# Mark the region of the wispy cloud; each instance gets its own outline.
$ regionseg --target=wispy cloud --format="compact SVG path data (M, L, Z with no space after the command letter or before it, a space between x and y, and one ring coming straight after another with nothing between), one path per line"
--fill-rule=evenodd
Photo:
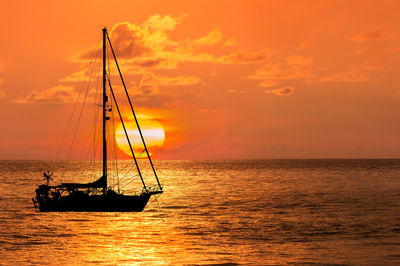
M381 29L370 29L355 35L350 38L353 41L371 41L384 39L388 38L388 34L384 31Z
M231 37L225 41L224 44L225 46L234 47L238 45L238 42L236 38L235 37Z
M275 80L268 79L264 80L257 85L260 87L274 87L278 85L280 83L276 80Z
M73 86L57 86L52 88L44 90L35 90L31 92L26 96L22 98L12 101L18 103L26 104L27 103L44 103L59 104L75 102L79 94L75 91Z
M60 82L79 82L84 81L89 79L89 71L88 69L84 69L66 76L60 79Z
M298 47L299 50L303 50L311 47L312 45L312 41L310 40L306 40L308 41L304 41L299 44Z
M293 65L302 66L304 67L312 65L312 60L309 58L298 55L294 56L290 56L286 58L286 61L288 65Z
M373 58L368 60L364 63L363 68L369 70L380 70L384 68L383 60L380 58Z
M224 55L216 59L217 62L222 63L232 64L235 63L254 63L261 62L267 59L268 57L267 52L264 51L250 52L237 51L227 55Z
M228 93L235 94L244 94L245 92L245 90L244 90L231 89L227 91Z
M381 49L380 52L383 53L399 53L400 51L400 45L397 45L392 47Z
M289 86L285 87L284 87L276 89L269 89L264 92L268 94L273 94L279 96L288 96L293 94L294 92L294 88Z
M174 30L177 25L181 23L183 19L187 17L187 14L183 14L179 17L173 17L169 15L166 15L162 16L158 14L152 16L150 16L147 21L143 23L143 25L149 28L156 29L154 30L170 31Z
M315 78L315 74L312 73L311 66L312 60L301 56L292 56L286 58L286 63L268 63L258 69L252 74L249 77L249 79L255 79L267 81L278 81L296 79L311 79Z
M298 55L286 57L285 61L280 63L273 63L269 62L258 69L247 77L250 79L261 80L258 84L259 87L275 87L284 81L297 80L301 80L309 82L345 82L349 83L364 82L369 81L369 76L366 70L376 70L382 68L381 61L377 59L367 61L362 68L340 73L332 73L321 75L314 66L311 58ZM270 89L265 92L279 95L291 95L294 91L293 87L285 87L278 89Z
M205 36L197 39L192 42L193 45L198 46L203 46L214 45L218 43L222 40L223 35L219 30L215 29L214 29Z
M140 86L181 86L192 85L196 84L200 82L200 78L199 78L195 76L173 76L175 77L167 76L158 76L151 72L146 72L143 76L140 82Z
M294 94L294 88L289 86L278 88L276 88L281 82L293 80L315 80L317 75L313 73L312 68L312 59L298 55L292 56L286 57L284 62L276 63L269 62L256 70L255 72L248 76L249 79L262 80L258 85L260 87L265 87L270 88L264 92L268 94L273 94L279 96L288 96Z
M4 98L6 95L5 91L1 90L0 91L0 99Z
M340 73L328 75L329 76L321 77L319 80L322 82L365 82L369 80L369 78L365 73L350 71L348 72Z

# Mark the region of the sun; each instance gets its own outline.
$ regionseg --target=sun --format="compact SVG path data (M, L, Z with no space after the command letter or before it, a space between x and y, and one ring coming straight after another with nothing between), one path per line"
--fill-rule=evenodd
M144 138L145 142L150 155L154 154L154 151L162 147L165 139L165 132L164 128L160 122L151 118L147 117L138 117L138 122ZM137 127L135 121L124 122L134 153L136 158L147 158L147 156ZM115 136L117 145L126 155L132 156L130 148L123 129L122 122L116 128Z

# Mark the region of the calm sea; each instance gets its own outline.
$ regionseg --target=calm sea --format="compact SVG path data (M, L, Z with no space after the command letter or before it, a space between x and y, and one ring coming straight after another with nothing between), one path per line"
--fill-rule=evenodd
M0 161L0 264L9 265L46 263L52 265L104 264L231 265L329 264L334 265L400 265L400 160L251 160L247 161L155 161L165 192L157 201L152 201L142 213L40 213L34 209L31 199L34 195L35 186L41 182L44 168L73 175L80 168L88 168L87 162L17 161ZM54 174L55 181L61 181Z

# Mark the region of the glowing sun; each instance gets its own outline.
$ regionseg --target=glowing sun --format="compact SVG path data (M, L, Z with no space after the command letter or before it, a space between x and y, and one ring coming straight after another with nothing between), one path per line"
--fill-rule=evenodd
M159 148L163 145L165 138L165 131L161 123L155 120L145 117L147 118L138 118L139 125L141 129L146 145L150 155L151 155ZM136 158L146 158L147 156L137 127L135 121L124 122L134 153ZM118 147L125 153L130 156L132 156L127 139L126 138L122 124L120 123L116 128L115 136Z

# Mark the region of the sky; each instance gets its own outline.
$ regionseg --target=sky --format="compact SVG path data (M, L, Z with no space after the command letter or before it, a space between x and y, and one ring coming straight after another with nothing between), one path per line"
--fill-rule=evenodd
M88 67L95 56L95 49L101 37L101 28L107 27L138 116L149 117L164 128L165 139L152 156L157 159L252 159L275 158L400 158L400 66L400 38L399 1L151 1L70 1L10 1L3 3L0 13L1 28L0 75L0 159L55 159L83 81L88 78ZM85 139L77 137L76 146L85 145ZM88 130L88 120L83 121L83 131Z

